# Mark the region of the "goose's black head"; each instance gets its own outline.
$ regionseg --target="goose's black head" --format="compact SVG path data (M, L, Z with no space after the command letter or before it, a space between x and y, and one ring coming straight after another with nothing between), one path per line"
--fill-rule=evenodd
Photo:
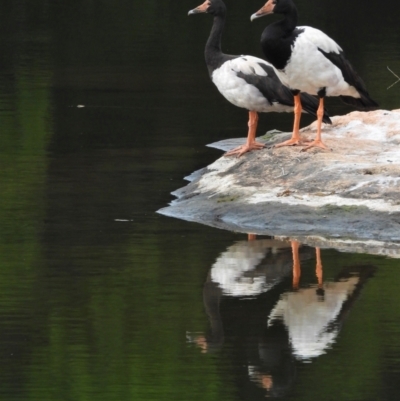
M206 0L204 3L194 9L189 11L188 15L190 15L202 13L206 13L210 14L214 16L225 16L226 12L226 7L223 1L221 0Z
M266 4L258 11L251 16L251 21L258 18L271 14L288 14L292 12L296 8L292 0L268 0Z

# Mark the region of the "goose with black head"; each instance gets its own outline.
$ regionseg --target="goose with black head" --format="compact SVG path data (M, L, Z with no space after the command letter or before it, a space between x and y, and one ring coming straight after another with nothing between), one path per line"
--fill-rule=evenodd
M321 138L321 128L323 119L324 101L325 96L339 96L345 103L362 110L370 110L379 106L369 95L364 83L345 56L341 47L332 39L322 31L308 26L297 26L298 18L298 12L293 0L269 0L262 8L251 16L252 20L271 14L278 14L283 15L283 19L267 26L264 30L261 37L261 44L266 60L274 66L280 80L293 92L295 105L295 128L300 122L300 114L302 106L301 92L319 96L320 101L317 116L317 136L304 150L313 147L327 148ZM282 146L303 144L297 129L294 128L292 138L278 145Z
M225 23L226 13L226 6L222 0L208 0L187 14L192 15L206 13L214 17L213 25L205 49L205 58L211 80L215 84L219 91L228 101L236 106L247 109L249 114L247 143L226 153L226 155L235 155L240 156L247 152L265 147L255 140L258 121L258 112L292 112L294 104L293 96L288 88L282 85L272 65L259 58L251 56L240 56L224 54L221 49L221 39ZM307 94L301 94L301 100L305 111L315 116L318 108L318 100L314 97ZM323 117L324 122L330 123L329 117L324 110Z

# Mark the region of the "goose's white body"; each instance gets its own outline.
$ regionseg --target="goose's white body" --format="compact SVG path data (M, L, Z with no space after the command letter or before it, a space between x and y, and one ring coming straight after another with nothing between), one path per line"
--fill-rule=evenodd
M322 88L326 88L326 96L351 96L356 98L360 98L359 92L345 81L342 71L325 56L319 49L323 50L326 53L333 53L339 55L342 50L338 44L323 32L317 29L306 26L299 26L298 29L303 31L296 39L292 47L292 52L288 63L283 70L276 70L278 76L284 85L292 89L296 89L316 96Z
M270 64L256 57L245 55L225 62L218 68L213 71L211 78L221 94L230 102L236 106L250 110L260 112L289 112L293 111L293 107L280 104L277 100L270 103L255 85L249 83L244 79L237 75L239 73L251 77L251 76L260 78L269 76L267 72L261 65L271 68L274 68Z

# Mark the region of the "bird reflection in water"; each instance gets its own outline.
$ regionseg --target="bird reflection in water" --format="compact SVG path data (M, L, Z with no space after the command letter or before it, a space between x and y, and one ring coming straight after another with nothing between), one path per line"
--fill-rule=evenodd
M338 333L339 319L346 303L357 293L356 289L365 274L369 277L372 268L365 266L352 267L343 269L334 281L323 282L323 276L320 249L316 247L316 268L317 288L299 288L300 272L300 264L298 256L299 243L292 240L293 258L293 287L295 291L284 293L269 316L268 326L272 326L276 321L282 321L288 330L293 353L297 360L307 360L322 355L333 343Z
M333 345L347 314L356 300L364 284L373 274L375 267L366 265L344 267L333 281L323 281L323 268L320 249L305 248L296 240L284 241L273 239L257 239L250 234L247 241L239 241L230 247L218 257L209 272L203 291L203 297L206 312L209 317L211 329L208 335L201 334L189 335L189 340L194 343L205 353L219 350L224 342L224 329L220 309L220 302L222 297L232 297L246 299L270 295L273 299L265 300L265 304L273 305L261 311L251 310L250 314L255 314L258 330L249 329L243 345L246 349L246 372L251 382L255 383L270 397L278 397L286 394L293 385L296 375L296 364L300 362L309 362L327 352ZM316 262L315 273L315 282L307 285L301 285L301 262L315 257ZM291 289L272 291L282 282L288 279L292 275Z
M249 233L247 241L238 241L221 253L210 270L203 289L203 299L206 312L209 317L211 329L209 334L189 334L189 340L195 343L205 352L210 352L218 350L224 342L224 333L220 311L220 302L222 296L234 297L243 299L256 297L272 289L285 278L289 277L292 271L292 256L290 242L272 239L256 239L255 235Z

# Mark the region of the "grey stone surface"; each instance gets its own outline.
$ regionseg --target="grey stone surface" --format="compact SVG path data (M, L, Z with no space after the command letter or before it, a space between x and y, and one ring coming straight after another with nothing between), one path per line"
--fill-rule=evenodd
M161 209L159 213L224 229L257 234L305 238L318 238L320 243L332 244L332 239L344 245L346 240L357 244L359 250L363 249L360 240L376 248L373 253L378 253L381 246L387 247L389 253L394 254L400 245L400 110L390 111L380 110L366 113L354 112L344 116L333 117L333 125L324 127L322 140L333 150L327 152L316 148L303 153L300 147L273 148L273 144L291 135L287 133L275 133L257 139L266 143L267 148L245 154L240 158L227 157L223 156L214 163L188 177L191 181L187 186L174 192L177 198L168 207ZM226 150L245 142L243 138L236 140L228 140L209 145ZM301 131L303 136L312 139L315 134L315 123Z

